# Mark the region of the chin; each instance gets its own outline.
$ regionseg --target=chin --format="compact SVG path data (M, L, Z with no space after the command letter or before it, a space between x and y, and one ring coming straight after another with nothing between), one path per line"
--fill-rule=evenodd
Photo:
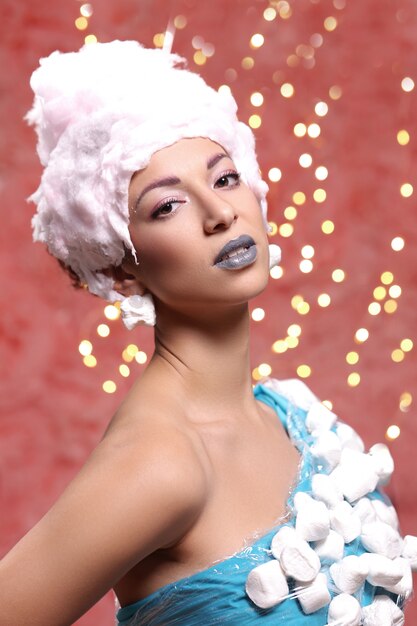
M254 272L252 275L248 274L243 276L243 286L239 290L242 294L242 302L251 300L256 297L264 291L268 284L269 280L269 269L267 273L263 272ZM230 296L232 299L234 291L233 286L230 289Z
M268 280L266 280L264 284L258 284L256 289L253 292L249 299L250 300L256 297L262 293L264 291L268 284Z

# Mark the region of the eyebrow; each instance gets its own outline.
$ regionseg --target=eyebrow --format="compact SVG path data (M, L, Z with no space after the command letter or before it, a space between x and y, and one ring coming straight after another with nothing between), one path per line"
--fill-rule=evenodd
M168 177L159 179L151 183L144 188L135 203L135 209L137 208L141 200L145 194L152 190L156 188L175 185L181 182L178 177Z
M208 159L207 164L207 169L209 170L213 168L222 158L230 158L228 154L224 153L219 153Z
M135 210L136 210L141 200L145 194L154 189L162 187L176 185L182 181L178 177L174 177L170 176L172 177L167 177L154 181L145 187L140 194L135 204ZM207 164L207 169L209 170L213 168L221 159L226 158L230 158L228 154L224 153L218 153L208 159Z

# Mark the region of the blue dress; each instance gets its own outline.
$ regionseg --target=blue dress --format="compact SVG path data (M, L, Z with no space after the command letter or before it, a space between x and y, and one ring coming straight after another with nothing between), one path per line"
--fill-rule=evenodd
M235 626L258 625L269 626L283 624L290 626L305 624L312 626L323 626L327 623L328 605L306 616L296 598L297 592L290 584L288 597L281 603L269 609L262 609L255 605L245 591L246 578L253 568L272 559L270 547L272 538L284 523L280 523L256 541L239 552L201 571L164 586L145 598L119 609L117 613L117 626L166 626L170 625L193 626L231 625ZM272 389L260 384L254 390L255 397L275 410L293 443L299 451L301 458L298 479L287 501L288 516L284 524L291 524L294 495L300 491L310 493L312 476L317 469L317 464L310 451L313 440L306 426L306 412ZM369 605L379 589L365 582L355 596L362 606ZM365 551L358 538L345 546L344 556L352 554L359 555ZM376 491L368 497L375 498L384 498ZM330 587L329 591L332 597L338 592Z

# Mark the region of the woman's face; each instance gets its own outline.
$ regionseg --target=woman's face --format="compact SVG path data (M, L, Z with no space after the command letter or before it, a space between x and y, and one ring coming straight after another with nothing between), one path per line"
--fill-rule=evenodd
M155 153L146 168L136 173L132 178L129 190L130 236L137 251L138 265L124 263L125 269L136 277L143 287L166 305L184 311L195 307L243 303L263 290L268 280L269 268L268 240L258 202L252 191L242 182L232 160L221 146L204 137L182 140Z

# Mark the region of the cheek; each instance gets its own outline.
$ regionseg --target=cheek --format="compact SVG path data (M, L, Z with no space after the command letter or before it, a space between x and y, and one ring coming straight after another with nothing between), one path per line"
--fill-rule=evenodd
M150 290L167 287L190 280L191 276L195 276L195 272L198 268L201 257L201 245L199 246L196 236L190 232L190 228L186 226L182 228L171 227L167 224L160 224L161 228L143 229L141 237L131 237L137 251L139 264L138 268L141 279Z

